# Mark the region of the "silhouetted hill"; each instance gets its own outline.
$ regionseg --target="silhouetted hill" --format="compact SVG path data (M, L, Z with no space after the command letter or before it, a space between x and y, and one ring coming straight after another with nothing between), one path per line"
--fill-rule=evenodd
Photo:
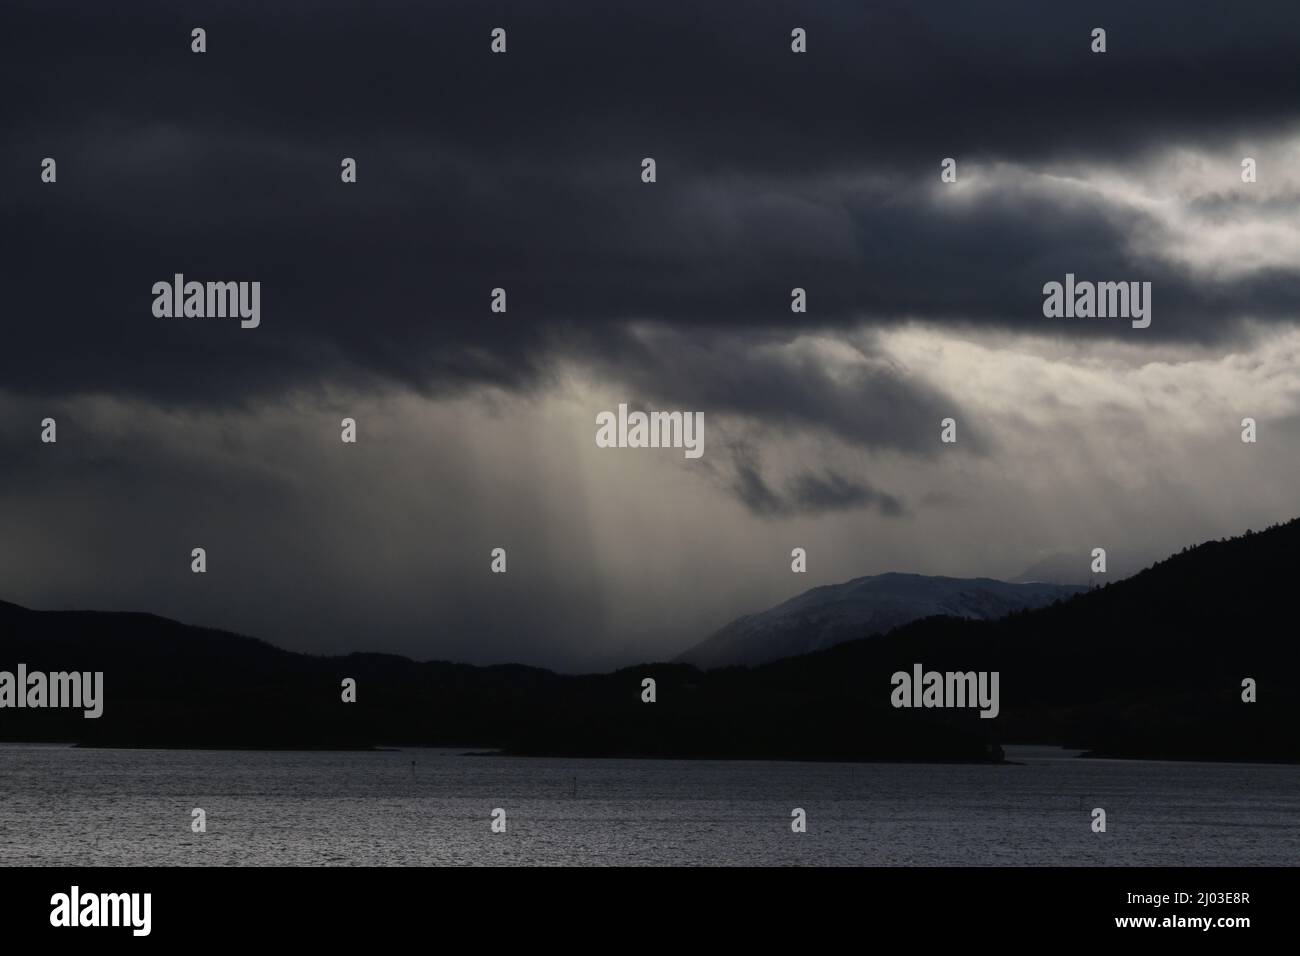
M286 748L352 748L378 744L495 747L532 754L975 760L985 759L983 740L938 721L901 721L891 712L850 700L780 700L773 711L762 687L679 665L649 665L606 675L568 676L517 665L479 667L441 662L420 663L382 653L321 657L291 653L247 637L185 625L149 615L84 612L37 612L6 604L0 607L0 669L59 670L104 671L104 716L85 720L79 711L0 710L0 739L70 741L99 746ZM659 700L653 705L641 703L641 679L647 675L659 681ZM357 680L357 703L341 702L342 679ZM882 712L867 722L876 729L862 734L863 714L874 709Z
M1191 548L1125 580L1043 608L988 622L932 617L879 636L754 668L735 667L705 672L686 664L643 665L604 675L568 676L522 666L476 667L374 654L320 657L291 653L252 639L139 614L33 611L0 603L0 669L103 670L106 684L104 717L92 721L68 711L0 710L0 737L9 740L72 740L94 745L221 747L359 747L377 744L496 747L527 754L699 756L855 760L984 760L1005 742L1057 743L1114 755L1243 760L1300 760L1297 654L1291 632L1292 556L1300 551L1300 520L1259 533ZM893 709L890 675L918 663L928 670L999 670L1001 716L980 720L975 711ZM358 703L342 704L339 684L346 676L358 680ZM1257 680L1259 703L1241 702L1241 680ZM657 680L657 703L641 703L641 680Z
M878 640L845 645L815 664L818 670L843 670L877 682L917 660L940 669L999 670L1004 714L998 721L1004 740L1066 744L1109 755L1240 760L1300 760L1300 658L1293 636L1294 556L1300 548L1300 519L1261 532L1189 548L1130 578L1052 606L989 623L931 619L907 625ZM1258 703L1243 703L1241 681L1249 676L1258 682Z
M1040 607L1081 592L1087 588L1046 583L1010 583L987 578L970 579L900 573L888 573L857 578L840 584L815 587L768 610L738 618L675 659L704 668L738 665L750 666L830 648L840 643L888 631L915 620L939 615L979 620L992 620L1023 609Z

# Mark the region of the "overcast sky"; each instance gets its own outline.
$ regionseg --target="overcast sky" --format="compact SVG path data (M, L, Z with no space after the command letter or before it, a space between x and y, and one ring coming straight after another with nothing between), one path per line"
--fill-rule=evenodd
M1300 70L1300 7L1295 2L1042 4L792 3L134 3L128 6L17 0L0 22L0 221L4 346L0 351L0 598L36 607L145 610L313 651L386 650L424 658L601 668L674 655L728 621L816 585L889 570L1007 578L1105 546L1117 574L1192 544L1300 514ZM595 414L618 406L704 412L704 453L595 447ZM1069 273L1094 281L1151 281L1153 322L1043 317L1043 285ZM177 273L196 280L260 280L262 322L153 316L151 286ZM190 549L207 548L208 573L190 573ZM358 183L340 183L341 158L357 158ZM489 573L492 548L507 548L508 573ZM43 417L58 420L58 444L39 442ZM190 29L207 29L208 53L190 53ZM808 574L789 571L794 546L808 549ZM358 420L358 444L340 442L342 417ZM507 289L508 314L489 312L492 288ZM957 444L939 442L942 418L957 419ZM790 52L792 28L808 30L808 53ZM807 289L808 313L789 311L793 287ZM1258 420L1258 444L1240 442L1245 416ZM507 29L508 53L488 51L496 26ZM1092 28L1107 29L1107 53L1090 52ZM42 158L57 159L57 183L40 182ZM943 158L957 159L958 182L939 181ZM641 183L642 158L656 158L658 182ZM1242 157L1257 159L1258 182L1242 183Z

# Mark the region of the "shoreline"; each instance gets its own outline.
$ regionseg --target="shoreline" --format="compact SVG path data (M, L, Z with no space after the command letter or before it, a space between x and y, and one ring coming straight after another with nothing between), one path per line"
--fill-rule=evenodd
M1072 747L1038 744L1008 744L1009 751L1002 760L947 760L931 758L876 760L832 759L715 754L579 754L559 752L516 752L494 747L427 745L322 746L316 747L183 746L115 744L85 744L73 741L40 741L0 740L0 747L43 747L55 749L98 751L160 751L206 753L396 753L424 751L454 752L461 757L503 757L552 760L669 762L801 763L827 765L853 765L1022 766L1044 759L1103 761L1130 763L1209 764L1225 766L1298 766L1300 761L1288 760L1231 759L1223 757L1115 754ZM1043 751L1039 754L1015 753L1019 750Z

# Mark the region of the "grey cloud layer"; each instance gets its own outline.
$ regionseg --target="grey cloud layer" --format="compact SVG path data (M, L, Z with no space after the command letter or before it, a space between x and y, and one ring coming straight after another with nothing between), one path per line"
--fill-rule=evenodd
M431 392L484 381L519 389L543 382L555 354L616 363L638 349L625 324L646 318L685 330L740 328L790 335L809 327L889 323L908 318L1041 329L1041 284L1066 273L1152 280L1158 292L1151 340L1229 335L1238 316L1292 318L1300 287L1296 269L1274 268L1216 281L1131 249L1128 240L1145 213L1006 185L959 204L937 189L938 159L954 154L969 177L985 162L1133 161L1171 142L1211 143L1281 129L1300 118L1300 75L1293 69L1300 15L1294 4L1239 4L1215 18L1172 4L1097 4L1084 16L1023 2L991 12L966 6L710 4L687 15L679 8L449 4L384 4L361 15L351 6L302 4L271 17L237 4L179 13L173 4L139 4L126 13L76 5L22 5L10 12L0 47L7 116L0 203L7 222L8 309L27 318L11 325L0 380L22 390L103 389L172 401L226 403L320 382L392 380ZM251 335L221 322L153 320L148 311L150 284L173 275L263 280L265 324ZM511 52L500 58L486 52L489 28L509 28ZM1088 322L1061 328L1066 335L1119 335L1118 326ZM36 163L47 154L60 160L58 185L39 184ZM209 29L210 53L188 53L190 21ZM660 183L643 187L637 165L644 154L658 158ZM811 54L788 53L791 25L810 30ZM1111 53L1088 53L1088 29L1109 28ZM508 289L509 316L488 313L488 289ZM339 158L358 158L360 183L338 183ZM789 289L809 289L810 314L790 315Z

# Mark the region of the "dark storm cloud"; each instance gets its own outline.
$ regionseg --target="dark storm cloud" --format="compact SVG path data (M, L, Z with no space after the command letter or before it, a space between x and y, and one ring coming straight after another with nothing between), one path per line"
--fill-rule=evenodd
M847 477L829 468L824 468L820 472L804 471L787 482L784 491L775 490L764 476L757 452L752 446L741 444L732 449L731 461L734 471L731 488L736 497L755 515L761 518L782 518L798 515L816 515L832 512L873 508L886 517L899 517L908 513L904 502L893 495L876 490L866 481Z
M319 142L350 143L352 135L436 134L470 151L525 162L528 157L638 154L647 137L672 140L673 153L714 171L791 172L925 159L956 142L966 154L1045 156L1052 153L1111 155L1162 140L1201 137L1293 117L1297 80L1292 66L1300 11L1284 0L1191 8L1174 0L1133 4L1111 0L1076 9L1021 0L990 6L896 2L721 2L708 5L508 2L288 3L135 3L127 10L41 0L18 5L7 17L10 72L19 94L11 109L42 128L65 126L90 117L184 117L232 134L267 128ZM200 69L190 58L187 32L197 24L209 29L212 45ZM487 57L488 30L508 27L512 50L506 58ZM788 34L795 24L809 29L810 55L791 57ZM1107 27L1111 44L1104 58L1089 53L1089 30Z
M908 375L906 370L876 357L877 345L869 339L857 342L857 350L831 356L785 331L713 332L656 327L631 341L605 369L611 377L619 377L633 393L654 397L660 406L689 408L745 416L761 421L766 429L795 435L819 432L860 448L898 450L925 457L937 453L942 419L963 413L960 400ZM987 454L991 442L974 422L963 431L962 446L966 453Z
M555 354L615 363L638 350L624 324L646 318L687 330L853 326L910 317L1042 329L1041 283L1064 275L1152 279L1158 312L1148 340L1226 335L1236 315L1290 317L1299 289L1294 269L1213 281L1129 251L1125 239L1143 224L1141 214L999 188L964 206L935 199L938 160L1123 161L1176 142L1220 144L1232 136L1275 132L1298 118L1300 9L1290 3L1241 3L1212 16L1177 3L1091 5L1086 13L1025 2L1007 5L803 4L614 5L450 4L133 5L128 9L43 2L10 7L0 39L6 137L1 149L7 309L11 317L0 379L15 389L58 392L99 389L177 402L231 403L295 385L397 381L429 393L481 381L519 389L545 382ZM197 279L261 279L265 323L253 333L226 321L153 319L150 286L178 271ZM1097 24L1109 29L1110 53L1090 55L1087 34ZM488 291L502 285L511 298L507 317L488 312ZM39 184L38 161L48 154L59 159L59 183ZM644 187L637 176L643 155L658 159L660 183ZM508 28L510 53L488 54L489 29ZM789 289L809 289L809 315L789 314ZM809 29L810 54L790 54L791 26ZM358 158L360 183L338 183L342 156ZM189 28L209 30L209 53L189 53ZM1083 323L1065 334L1118 334L1117 326Z
M878 491L864 482L852 480L834 472L828 471L822 474L809 473L800 476L793 482L791 497L800 510L812 513L818 513L874 506L884 515L892 517L900 516L906 513L903 502L895 496Z

